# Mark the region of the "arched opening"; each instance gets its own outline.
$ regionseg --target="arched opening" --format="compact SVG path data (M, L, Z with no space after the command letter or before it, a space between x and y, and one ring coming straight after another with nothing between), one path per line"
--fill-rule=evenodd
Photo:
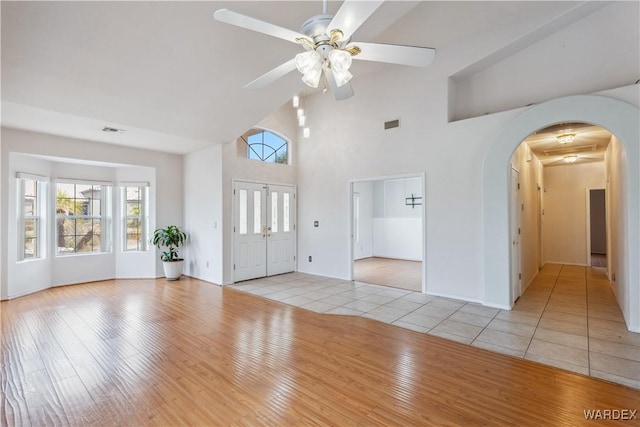
M616 166L619 174L620 219L618 223L616 248L618 259L615 265L611 265L611 275L615 274L614 291L629 330L640 332L640 298L639 205L640 193L638 189L639 175L640 115L637 107L615 99L599 96L573 96L554 100L529 108L505 126L486 156L483 168L483 196L485 265L484 302L488 305L503 308L511 308L513 299L511 283L510 255L512 243L509 228L510 221L509 214L511 171L511 157L522 141L537 130L556 124L579 122L601 126L616 136L621 148L616 154L618 162Z
M538 130L526 138L518 147L511 158L512 180L510 187L510 236L512 244L510 249L511 267L512 302L518 299L528 288L543 266L550 264L589 267L594 266L597 271L575 269L608 278L608 261L617 258L615 242L618 236L608 231L611 218L616 226L619 215L617 192L619 181L619 166L613 157L620 149L618 141L607 129L591 124L574 122L557 124ZM609 197L609 190L613 190L613 197Z

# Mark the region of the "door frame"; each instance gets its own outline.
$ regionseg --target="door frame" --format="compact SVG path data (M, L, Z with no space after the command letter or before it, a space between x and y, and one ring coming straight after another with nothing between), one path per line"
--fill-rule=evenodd
M297 185L288 183L282 183L266 181L263 180L259 181L248 179L236 178L232 178L231 185L231 233L231 284L235 284L235 269L236 235L234 228L238 226L236 223L236 213L234 189L235 189L236 183L246 183L270 186L271 185L284 186L293 188L295 196L294 201L296 216L294 232L294 247L293 251L294 255L294 272L297 271L298 263L298 255L297 251L298 247L297 240L298 239L297 226L298 211L297 206Z
M347 194L349 207L348 214L347 240L349 251L348 267L347 276L352 282L354 279L354 255L355 251L353 239L354 233L354 207L353 202L354 184L361 182L370 182L411 178L418 178L421 180L423 205L421 219L423 233L421 237L422 253L422 266L421 270L422 280L422 293L426 295L427 291L426 256L427 254L426 238L426 172L419 172L417 173L411 173L355 179L349 181Z
M609 227L609 216L607 210L607 202L608 192L605 187L587 187L586 190L586 238L586 265L590 267L591 265L591 190L603 190L605 197L605 220L606 246L608 251ZM609 274L609 255L607 252L607 277Z
M510 251L509 267L510 275L510 304L514 304L517 298L521 297L522 291L522 242L521 238L522 218L522 203L520 193L520 172L513 163L510 167L509 194L509 220L510 242L511 240ZM513 186L513 175L515 171L518 177L517 200L514 213ZM516 220L519 233L516 237L513 233L514 229L513 220ZM517 272L513 272L514 266L514 260L517 260ZM517 238L517 244L515 244L515 238ZM517 273L519 279L515 279Z

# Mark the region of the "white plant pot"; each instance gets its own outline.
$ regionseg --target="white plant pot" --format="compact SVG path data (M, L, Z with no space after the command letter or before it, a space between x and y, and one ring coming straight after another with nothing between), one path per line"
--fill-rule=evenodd
M182 275L184 260L180 260L176 261L163 261L163 266L164 272L166 279L172 281L179 280L181 275Z

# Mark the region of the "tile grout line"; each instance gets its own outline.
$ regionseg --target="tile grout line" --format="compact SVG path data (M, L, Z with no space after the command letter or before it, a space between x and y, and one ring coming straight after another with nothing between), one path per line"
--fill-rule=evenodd
M585 289L586 309L586 313L587 335L587 363L588 373L591 377L591 359L590 344L589 321L589 287L587 271L588 266L585 269Z
M500 312L504 310L499 309L497 313L492 317L490 322L485 325L482 329L471 342L470 345L472 345L484 331L493 321L500 313ZM496 345L497 346L496 344L492 344L492 345ZM523 357L524 359L524 354Z
M536 334L538 328L540 324L542 318L546 310L552 295L555 290L560 276L563 269L564 269L564 265L562 265L557 275L544 307L541 313L535 326L534 332L530 339L526 349L523 356L523 360L525 358L528 352L532 342Z

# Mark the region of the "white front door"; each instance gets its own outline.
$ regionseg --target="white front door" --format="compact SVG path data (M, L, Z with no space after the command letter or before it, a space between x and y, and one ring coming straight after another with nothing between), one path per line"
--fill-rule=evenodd
M293 187L287 186L268 185L268 192L267 233L267 276L275 275L293 271L295 264L295 193Z
M239 182L234 187L235 221L234 230L235 246L234 269L235 269L234 280L239 281L246 280L257 277L264 277L266 273L266 226L264 221L266 196L266 187L262 184Z
M520 244L521 228L520 230L521 207L519 193L519 172L513 168L511 171L511 200L510 207L511 261L511 303L515 302L521 295L521 263Z
M234 232L235 249L234 268L234 282L295 271L296 226L296 208L294 187L241 182L236 182L234 188L235 219Z

